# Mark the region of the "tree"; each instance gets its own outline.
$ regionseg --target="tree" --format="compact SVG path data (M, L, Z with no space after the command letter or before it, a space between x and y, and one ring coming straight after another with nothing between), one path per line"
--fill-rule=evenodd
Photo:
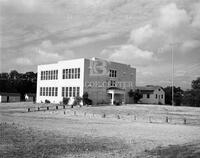
M176 106L180 106L182 104L183 96L183 90L179 87L173 87L174 91L174 98L173 100ZM169 86L164 88L165 94L165 103L169 105L172 105L172 87Z
M133 97L136 104L137 102L138 104L138 101L142 98L142 94L139 89L137 89L134 91L131 89L128 93L129 97Z
M200 77L196 78L198 79L192 81L192 89L200 89Z
M184 95L183 104L187 106L191 106L200 107L200 77L196 78L198 79L192 81L192 86L191 84L192 89L190 90L185 91Z

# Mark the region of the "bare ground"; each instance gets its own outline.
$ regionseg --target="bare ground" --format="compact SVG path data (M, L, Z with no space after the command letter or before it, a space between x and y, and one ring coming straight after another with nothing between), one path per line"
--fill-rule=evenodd
M64 115L63 110L57 111L43 111L27 113L27 107L34 106L26 103L20 103L18 104L0 104L1 133L0 138L1 151L0 157L198 157L200 152L200 126L177 124L134 122L121 119L103 118L92 118L69 115ZM136 113L145 115L145 111L152 114L163 116L167 113L172 113L176 116L181 116L189 115L195 119L198 120L200 113L200 109L194 108L167 107L167 106L162 107L137 105L136 106L102 107L74 108L78 111L83 111L89 113L101 114L104 113L109 114ZM7 122L6 124L2 122Z

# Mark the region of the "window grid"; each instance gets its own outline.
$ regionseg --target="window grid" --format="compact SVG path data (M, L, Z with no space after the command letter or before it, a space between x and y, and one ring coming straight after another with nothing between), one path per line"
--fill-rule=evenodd
M41 74L40 79L43 80L57 80L58 78L58 70L52 70L48 71L41 71Z
M80 77L80 68L72 68L70 69L63 69L62 74L63 77L61 78L66 79L79 79Z

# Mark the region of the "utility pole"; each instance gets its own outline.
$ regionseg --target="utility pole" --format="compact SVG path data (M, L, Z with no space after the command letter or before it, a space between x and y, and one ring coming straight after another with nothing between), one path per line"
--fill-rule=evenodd
M171 76L172 86L172 106L174 106L174 46L175 45L171 44L171 53L172 67L172 72Z
M181 43L178 42L176 43L172 43L170 44L171 48L171 60L172 64L171 71L171 79L172 93L172 106L174 106L174 46L176 46Z

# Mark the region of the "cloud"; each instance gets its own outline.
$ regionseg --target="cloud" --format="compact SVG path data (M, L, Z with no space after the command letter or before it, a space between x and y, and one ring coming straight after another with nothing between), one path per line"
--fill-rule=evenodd
M165 6L160 9L160 16L158 20L159 27L163 28L164 29L172 29L176 28L176 30L179 26L183 25L187 25L189 23L190 19L190 18L187 13L184 9L179 9L175 3L170 3L172 4L169 4Z
M157 60L156 59L153 52L147 51L140 49L137 47L133 45L123 45L118 48L110 49L106 49L102 51L101 55L108 54L109 56L109 60L114 61L116 61L124 63L128 63L134 65L140 66L142 65L144 66L155 60Z
M32 65L33 64L31 60L27 58L23 57L20 57L15 60L16 64L21 65Z
M151 25L147 24L149 25L145 25L144 27L137 28L139 29L133 30L131 31L130 40L130 41L134 42L134 44L138 45L142 44L147 41L153 37L155 33Z

